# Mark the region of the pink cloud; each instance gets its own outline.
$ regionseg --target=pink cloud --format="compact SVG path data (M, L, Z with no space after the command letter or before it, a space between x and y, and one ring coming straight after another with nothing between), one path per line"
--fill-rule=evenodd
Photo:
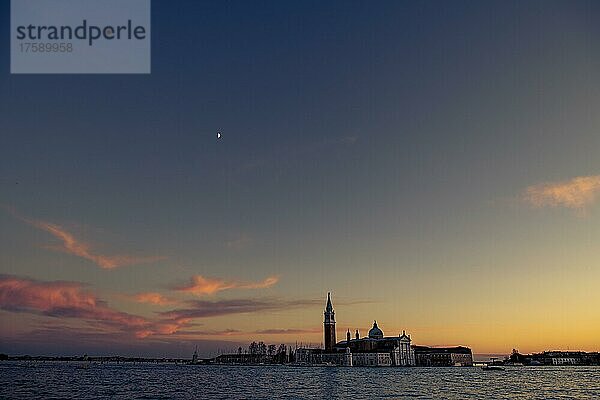
M544 206L556 207L560 206L573 209L583 210L595 202L600 192L600 174L593 176L584 176L576 177L566 181L543 183L527 187L523 195L523 200L535 207L546 207Z
M59 225L44 221L28 218L20 215L17 211L10 207L2 206L17 218L39 229L47 232L62 242L60 246L47 246L47 248L73 255L86 259L105 269L111 269L124 266L158 261L166 258L161 256L148 256L144 257L124 255L105 255L93 250L91 245L79 239L69 231Z
M168 305L177 303L176 299L172 299L159 293L153 292L142 292L144 293L139 293L131 297L133 300L140 303L146 303L156 305Z
M279 281L279 277L275 276L271 276L262 281L256 282L248 282L232 280L226 280L219 278L215 278L205 277L201 275L195 275L190 278L190 284L174 287L175 290L194 294L198 296L209 295L222 291L232 289L254 289L267 288L273 286Z
M48 282L8 275L0 275L0 309L15 312L30 313L59 318L79 319L101 328L124 332L133 332L135 337L142 338L157 334L172 334L190 322L190 318L169 318L155 321L139 316L119 311L112 308L104 301L99 299L93 294L84 290L84 285L78 282L60 281L54 281Z
M144 318L111 309L104 301L100 300L92 294L83 290L84 285L76 282L62 281L43 282L31 279L7 275L0 275L0 308L11 311L28 311L50 316L86 319L107 322L129 327L143 326L147 323Z
M62 241L62 246L49 248L84 258L91 261L102 268L107 269L111 269L124 266L158 261L165 258L158 256L142 257L123 255L103 255L93 251L89 244L77 239L71 233L57 225L41 221L34 221L28 220L30 224L38 228L46 231Z
M186 307L159 312L153 317L147 317L124 312L114 308L87 289L87 285L79 282L65 281L42 281L31 278L0 274L0 310L16 313L39 315L74 325L83 331L107 337L116 337L146 339L151 337L162 340L172 340L168 337L227 336L244 334L236 329L216 330L189 330L195 326L194 320L229 315L271 312L301 308L322 306L322 299L309 299L287 300L279 298L241 299L211 301L205 300L192 300L181 303ZM156 292L138 293L138 299L155 303L164 303L172 300ZM313 330L285 330L267 329L253 333L268 334L280 334L309 333ZM267 279L261 282L243 283L243 287L263 287L273 282ZM44 326L52 325L51 320L43 321Z

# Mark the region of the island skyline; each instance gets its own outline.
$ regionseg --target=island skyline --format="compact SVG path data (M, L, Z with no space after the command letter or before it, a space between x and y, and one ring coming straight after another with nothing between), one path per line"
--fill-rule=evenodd
M257 340L273 343L322 343L323 294L330 291L336 295L336 312L345 316L336 333L370 329L374 319L391 332L409 331L416 342L432 346L468 345L477 354L533 353L551 349L597 351L600 334L598 247L600 236L600 122L596 108L600 101L597 32L598 2L380 2L221 3L153 1L152 6L152 70L147 75L10 75L9 41L0 43L0 354L116 354L183 357L197 344L205 355ZM10 27L9 1L0 4L0 27Z

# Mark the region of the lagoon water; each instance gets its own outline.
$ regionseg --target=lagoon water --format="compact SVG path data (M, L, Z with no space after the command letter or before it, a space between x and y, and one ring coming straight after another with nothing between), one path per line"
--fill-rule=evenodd
M483 371L479 368L369 368L262 366L216 366L132 363L114 364L89 364L73 362L0 362L0 399L104 398L109 399L364 399L393 399L412 398L435 399L589 399L600 398L600 367L514 367L501 371Z

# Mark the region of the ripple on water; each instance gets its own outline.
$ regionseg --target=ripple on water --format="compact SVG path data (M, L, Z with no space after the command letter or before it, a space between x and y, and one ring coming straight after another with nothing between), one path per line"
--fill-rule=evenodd
M477 368L356 368L265 366L198 366L159 364L93 364L84 368L82 363L50 362L41 363L25 362L0 362L0 398L46 398L151 399L220 399L224 398L241 399L365 399L382 398L389 399L406 398L435 399L439 398L456 399L470 398L479 399L499 398L512 399L594 399L600 392L600 367L535 367L507 368L506 371L490 373Z

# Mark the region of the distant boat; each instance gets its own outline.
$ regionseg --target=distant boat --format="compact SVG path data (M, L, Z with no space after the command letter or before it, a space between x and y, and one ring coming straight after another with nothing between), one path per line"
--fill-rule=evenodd
M524 364L520 362L508 362L510 363L505 363L506 366L511 366L520 367L524 366Z
M501 371L505 370L505 368L501 366L495 365L486 365L481 367L483 369L481 370L490 371Z
M503 371L505 368L501 366L496 364L497 362L497 358L495 357L490 358L490 364L484 364L486 365L482 366L482 370L491 371Z

